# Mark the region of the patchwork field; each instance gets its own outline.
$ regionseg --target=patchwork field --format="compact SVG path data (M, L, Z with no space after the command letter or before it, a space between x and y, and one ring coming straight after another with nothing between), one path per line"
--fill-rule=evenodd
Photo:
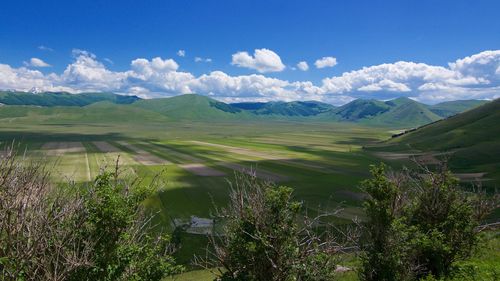
M361 197L358 182L367 176L369 165L384 160L361 150L361 146L385 139L390 135L390 131L347 124L281 121L263 122L171 122L121 125L114 123L48 123L44 121L37 125L32 119L29 123L8 123L0 129L0 138L7 145L15 138L22 149L27 148L31 155L47 159L57 167L54 178L62 182L70 180L85 183L95 177L101 169L114 167L118 157L124 176L139 176L149 179L160 172L164 185L155 198L151 198L147 203L152 208L158 209L167 225L174 218L187 218L191 216L208 217L214 204L223 205L227 200L228 182L236 171L255 174L258 178L293 187L298 197L313 211L325 207L342 207L346 210L339 216L340 220L362 215L359 209Z
M15 139L20 152L26 151L33 157L46 160L55 167L54 180L64 183L71 180L84 184L90 181L103 169L113 169L118 159L122 171L121 176L131 178L139 176L147 183L158 175L161 183L157 194L145 202L149 209L158 212L158 226L173 230L174 221L189 221L191 217L209 218L215 206L224 206L227 201L228 191L235 172L251 173L263 180L271 181L294 188L296 197L303 201L310 214L322 211L341 208L337 216L338 223L349 223L354 218L364 218L361 206L364 196L359 187L359 182L369 176L369 166L383 161L395 167L411 164L410 158L416 158L429 163L434 161L437 154L408 151L367 150L362 147L371 147L390 137L392 133L389 128L366 127L360 125L325 122L274 121L258 122L192 122L130 123L126 125L102 122L97 123L59 122L54 123L17 120L0 126L0 140L3 145L10 145ZM180 263L188 264L194 253L204 248L205 239L202 235L186 234L182 236L183 246L176 256ZM460 172L460 177L466 180L489 175Z

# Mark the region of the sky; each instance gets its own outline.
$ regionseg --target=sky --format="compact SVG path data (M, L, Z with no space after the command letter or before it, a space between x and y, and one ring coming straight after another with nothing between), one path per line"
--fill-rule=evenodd
M11 0L2 2L0 12L0 89L28 91L32 89L69 92L102 91L140 96L144 98L165 97L191 93L206 95L227 102L245 101L316 100L340 105L357 98L389 99L402 96L430 104L444 101L464 99L492 99L500 97L500 1L496 0L408 0L282 1L186 0L170 1L166 0L36 1Z

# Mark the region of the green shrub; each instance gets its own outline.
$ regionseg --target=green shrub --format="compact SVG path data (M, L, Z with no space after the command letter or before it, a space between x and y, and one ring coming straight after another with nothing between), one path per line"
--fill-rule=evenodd
M240 175L237 181L238 186L231 191L229 207L221 211L219 215L224 219L225 225L222 236L214 238L213 245L215 250L211 266L222 268L216 280L330 280L334 279L335 263L335 256L329 252L331 244L322 240L301 216L302 204L293 200L291 188L258 181L255 177L248 177Z
M362 248L360 278L364 280L408 280L419 279L426 280L447 278L453 275L459 269L454 265L471 257L473 251L477 246L479 221L497 204L479 194L466 194L460 187L458 182L444 166L439 167L437 173L426 170L424 174L416 175L408 173L387 173L384 165L372 168L372 178L362 183L364 188L370 196L365 203L365 210L369 221L365 224Z

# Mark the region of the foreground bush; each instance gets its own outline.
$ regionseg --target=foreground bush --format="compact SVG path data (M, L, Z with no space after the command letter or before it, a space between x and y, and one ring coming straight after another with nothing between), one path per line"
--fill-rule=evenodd
M151 217L145 214L141 202L153 191L152 187L135 184L129 185L117 179L119 171L105 172L98 176L93 183L83 188L55 188L50 182L50 172L44 164L21 159L11 152L0 160L0 280L158 280L179 270L169 254L169 237L163 233L153 234L150 223Z
M293 200L291 188L281 186L277 187L269 183L260 182L254 177L239 175L236 181L236 187L231 190L229 207L219 212L220 217L224 220L223 236L214 238L214 250L210 266L221 268L217 280L334 280L336 255L334 253L334 240L324 235L318 235L319 231L313 227L313 222L301 218L302 203Z
M362 269L360 273L361 280L409 280L427 278L445 278L451 276L456 268L455 264L470 257L477 245L479 231L477 227L486 214L496 207L498 201L496 197L488 199L481 194L467 194L459 187L458 182L444 166L433 172L426 170L424 174L414 175L409 173L387 174L385 166L372 167L373 178L363 182L364 189L371 196L365 203L365 210L369 220L365 228L365 235L362 241Z

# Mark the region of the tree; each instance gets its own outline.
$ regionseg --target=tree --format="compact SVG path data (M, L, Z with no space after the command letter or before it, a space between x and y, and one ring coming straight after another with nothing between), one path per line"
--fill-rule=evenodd
M410 272L407 261L406 234L400 218L403 210L404 201L404 195L402 191L402 181L389 179L386 173L386 165L371 166L372 178L367 180L362 183L364 190L370 197L365 201L364 206L368 221L365 226L365 230L361 242L361 249L364 253L361 255L362 267L360 273L361 280L404 280L409 278Z
M318 221L313 222L301 219L302 203L293 200L291 188L260 181L255 177L237 174L236 187L231 190L229 207L218 212L219 216L223 221L224 227L221 235L212 239L213 252L209 259L208 267L220 267L217 280L330 280L334 279L335 264L334 245L333 240L321 235L319 230L312 227Z
M477 228L480 222L474 212L475 204L472 197L461 191L457 179L453 178L448 170L441 167L441 171L427 173L425 177L419 177L416 195L406 210L407 223L416 234L410 242L413 250L413 262L416 267L415 274L417 278L432 275L439 278L449 276L453 269L453 264L458 261L463 260L471 256L473 250L476 246L478 241Z

